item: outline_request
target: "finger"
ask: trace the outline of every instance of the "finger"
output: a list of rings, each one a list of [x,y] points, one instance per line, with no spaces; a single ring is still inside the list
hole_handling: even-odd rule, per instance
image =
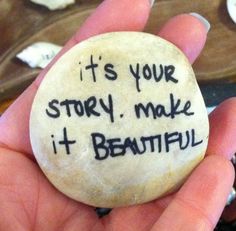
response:
[[[214,228],[224,208],[234,180],[234,170],[231,163],[223,157],[214,155],[215,156],[209,156],[199,165],[180,190],[157,222],[153,227],[152,231],[159,230],[166,231],[164,230],[180,231],[197,230],[212,231]]]
[[[150,12],[151,6],[150,0],[136,0],[132,2],[125,0],[118,1],[114,0],[106,0],[98,6],[98,8],[94,12],[84,23],[79,30],[67,43],[62,50],[54,60],[50,64],[43,73],[41,73],[39,78],[36,80],[38,84],[41,82],[42,78],[47,72],[52,65],[58,60],[60,56],[66,52],[72,47],[82,41],[90,37],[104,33],[115,31],[142,31],[146,25]]]
[[[126,0],[105,0],[86,21],[78,33],[68,42],[64,48],[52,63],[42,72],[37,80],[22,94],[0,119],[0,141],[2,146],[26,153],[32,153],[29,136],[29,119],[31,106],[39,84],[46,73],[55,61],[64,53],[69,49],[82,40],[94,35],[110,31],[131,30],[142,31],[148,19],[150,11],[150,0],[136,0],[132,1]]]
[[[135,0],[131,1],[123,0],[105,0],[84,24],[80,30],[78,34],[76,34],[76,39],[80,41],[88,38],[94,35],[100,34],[105,32],[120,31],[142,31],[144,28],[148,19],[151,7],[152,0]],[[106,22],[106,24],[103,23]]]
[[[210,133],[208,146],[207,150],[207,154],[210,155],[222,155],[226,157],[227,159],[231,159],[233,155],[236,151],[236,116],[236,97],[235,97],[225,101],[221,104],[211,113],[209,118],[210,120]]]
[[[9,150],[0,148],[0,212],[0,230],[14,231],[25,230],[92,230],[94,224],[99,222],[93,208],[77,202],[63,195],[50,184],[40,170],[37,165],[24,156]]]
[[[106,224],[108,230],[134,230],[145,231],[150,230],[155,223],[159,216],[161,216],[161,215],[163,211],[168,205],[172,199],[173,195],[171,195],[162,199],[154,201],[141,205],[132,206],[128,207],[113,209],[109,215],[103,218],[103,223]]]
[[[158,34],[161,37],[171,42],[181,49],[185,54],[188,58],[191,63],[194,62],[201,52],[205,44],[208,32],[210,28],[210,24],[206,19],[201,16],[197,14],[189,15],[191,14],[183,14],[172,18],[164,25]]]

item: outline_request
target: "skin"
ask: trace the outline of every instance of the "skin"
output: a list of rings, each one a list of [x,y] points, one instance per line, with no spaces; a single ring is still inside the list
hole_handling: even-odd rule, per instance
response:
[[[164,198],[141,205],[115,209],[107,216],[101,219],[98,218],[93,208],[68,198],[55,189],[44,176],[35,161],[30,144],[28,123],[31,105],[36,92],[45,74],[60,56],[77,43],[93,35],[111,31],[129,30],[142,31],[148,19],[150,11],[150,4],[148,0],[105,0],[90,17],[54,60],[39,76],[36,80],[15,102],[0,119],[0,226],[0,230],[17,231],[33,230],[48,231],[66,231],[91,230],[95,231],[124,230],[128,231],[139,230],[156,230],[189,231],[202,230],[206,231],[213,230],[225,205],[226,201],[234,180],[234,170],[229,160],[232,156],[236,149],[235,139],[236,135],[236,98],[229,99],[221,104],[210,116],[210,134],[207,155],[200,165],[196,168],[182,187],[174,194]],[[192,16],[184,14],[171,19],[163,27],[158,34],[175,44],[184,52],[192,63],[200,53],[205,43],[207,35],[206,29],[197,19]]]

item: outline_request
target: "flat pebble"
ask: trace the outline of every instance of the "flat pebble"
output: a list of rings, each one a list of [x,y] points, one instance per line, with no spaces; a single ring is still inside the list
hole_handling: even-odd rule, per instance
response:
[[[172,44],[154,35],[138,32],[114,32],[93,37],[75,46],[60,58],[46,75],[38,91],[33,103],[30,120],[30,135],[32,147],[36,158],[42,170],[50,181],[56,188],[69,197],[92,206],[110,208],[144,203],[155,199],[172,192],[182,184],[191,172],[200,162],[204,157],[208,141],[209,128],[207,111],[190,63],[182,52]]]

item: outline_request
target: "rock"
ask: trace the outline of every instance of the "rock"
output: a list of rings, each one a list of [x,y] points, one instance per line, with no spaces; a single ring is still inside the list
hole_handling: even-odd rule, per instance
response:
[[[26,63],[32,68],[34,68],[39,67],[43,69],[44,68],[51,62],[54,57],[58,54],[62,47],[55,44],[50,43],[46,42],[36,42],[27,47],[15,56],[17,57],[17,58]]]
[[[42,5],[46,7],[51,10],[55,10],[62,9],[66,8],[66,7],[75,3],[75,0],[31,0],[31,2]]]
[[[207,112],[191,66],[183,53],[172,44],[156,36],[144,33],[134,32],[115,32],[94,37],[77,45],[60,58],[47,74],[40,87],[33,103],[30,120],[30,137],[34,154],[42,170],[54,186],[66,195],[76,200],[93,206],[110,208],[143,203],[156,199],[171,192],[181,185],[191,172],[203,158],[207,147],[209,129]]]
[[[236,23],[236,0],[227,0],[227,9],[230,16],[234,23]]]

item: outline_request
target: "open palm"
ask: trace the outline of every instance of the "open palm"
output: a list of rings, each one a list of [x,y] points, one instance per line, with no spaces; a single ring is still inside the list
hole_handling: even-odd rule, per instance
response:
[[[142,31],[148,19],[150,11],[150,0],[105,0],[87,20],[77,34],[68,42],[60,53],[55,59],[39,76],[36,80],[16,101],[5,113],[0,119],[0,231],[26,231],[30,230],[49,231],[80,231],[133,230],[173,230],[204,230],[202,231],[213,230],[225,205],[227,196],[233,184],[234,172],[231,164],[228,160],[236,150],[236,145],[232,142],[236,135],[236,120],[233,116],[236,112],[236,99],[232,98],[221,105],[211,114],[210,119],[211,130],[207,156],[204,160],[194,171],[187,181],[176,194],[142,205],[113,209],[109,215],[101,219],[96,216],[95,208],[77,202],[68,198],[55,189],[45,177],[35,161],[30,144],[29,135],[29,116],[32,103],[38,87],[45,74],[60,56],[80,41],[97,34],[112,31]],[[184,52],[191,62],[195,60],[201,51],[206,41],[207,31],[203,24],[195,17],[185,14],[177,16],[166,23],[158,34],[162,37],[177,45]]]

